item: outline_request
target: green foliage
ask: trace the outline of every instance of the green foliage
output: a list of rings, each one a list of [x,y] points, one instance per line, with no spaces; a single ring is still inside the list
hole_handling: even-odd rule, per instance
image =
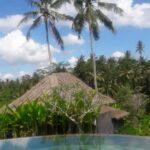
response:
[[[61,91],[65,88],[61,87],[54,89],[54,90],[51,95],[46,95],[48,94],[43,95],[43,97],[36,100],[32,102],[29,102],[23,105],[19,106],[15,109],[7,108],[6,111],[0,114],[0,129],[1,127],[0,133],[0,137],[3,138],[21,137],[25,136],[40,135],[58,134],[73,133],[89,133],[94,132],[94,126],[93,124],[97,117],[99,116],[100,112],[100,106],[96,106],[96,105],[92,103],[92,100],[94,95],[88,96],[88,95],[85,91],[81,90],[74,91],[75,90],[68,88],[71,90],[73,90],[72,94],[68,99],[62,95]]]
[[[100,39],[99,38],[99,22],[103,23],[107,28],[113,32],[115,32],[112,21],[103,13],[103,9],[105,9],[109,11],[113,11],[118,14],[121,14],[123,12],[121,8],[117,7],[117,5],[115,4],[105,2],[95,2],[91,0],[74,0],[74,5],[77,11],[77,15],[75,17],[73,24],[73,28],[79,35],[79,37],[81,33],[86,24],[88,24],[90,34],[92,34],[93,38],[96,40]],[[109,10],[108,8],[109,6]]]
[[[98,86],[99,92],[104,93],[102,94],[108,95],[114,98],[114,99],[123,100],[123,102],[126,98],[126,100],[130,99],[130,96],[134,94],[141,93],[142,93],[150,97],[150,82],[149,78],[150,68],[150,61],[145,59],[146,60],[143,60],[142,64],[137,60],[134,58],[132,58],[129,51],[127,51],[125,57],[118,59],[118,60],[114,58],[108,58],[108,59],[103,56],[101,56],[96,60],[97,70],[97,76]],[[81,79],[86,83],[92,87],[94,87],[93,83],[92,85],[93,79],[93,73],[92,64],[92,57],[85,61],[84,57],[82,56],[78,61],[73,71],[74,74]]]
[[[34,134],[34,135],[38,135],[44,133],[45,125],[44,127],[47,118],[46,111],[43,105],[40,104],[36,101],[34,101],[18,107],[14,110],[10,108],[7,108],[7,111],[1,114],[0,113],[0,117],[5,118],[0,122],[0,126],[2,130],[0,132],[0,137],[2,137],[2,135],[6,135],[3,137],[13,137],[28,136]]]
[[[142,41],[140,39],[137,44],[136,52],[138,52],[140,56],[140,58],[141,60],[144,52],[144,45]]]
[[[77,14],[74,19],[73,22],[73,26],[72,26],[74,31],[77,32],[79,38],[80,38],[82,31],[88,24],[90,42],[91,56],[92,54],[93,63],[92,61],[93,67],[93,77],[94,81],[93,84],[96,91],[97,92],[98,92],[97,77],[96,65],[96,61],[94,49],[93,44],[93,39],[96,40],[100,39],[99,34],[100,31],[99,26],[99,22],[101,23],[110,30],[114,33],[115,33],[115,29],[114,28],[113,23],[110,18],[103,13],[103,10],[112,11],[116,13],[117,14],[122,14],[123,10],[116,5],[116,4],[104,2],[98,2],[91,0],[73,0],[75,9],[76,7]]]
[[[56,27],[55,22],[59,20],[64,21],[69,20],[73,20],[71,16],[59,13],[57,10],[64,4],[69,2],[68,0],[64,0],[63,2],[58,1],[60,0],[49,1],[41,0],[37,1],[31,0],[31,5],[34,9],[35,10],[25,13],[23,18],[20,22],[19,25],[20,25],[26,22],[30,19],[32,18],[33,20],[33,22],[30,27],[27,33],[27,39],[31,38],[30,37],[31,31],[38,27],[43,23],[45,24],[46,33],[47,43],[48,45],[49,43],[49,38],[48,34],[51,33],[56,41],[60,46],[62,50],[64,48],[63,41],[57,28]]]
[[[124,126],[119,133],[125,133],[146,135],[149,134],[148,127],[149,129],[148,116],[150,112],[150,101],[149,103],[150,95],[150,61],[144,59],[139,64],[139,61],[131,57],[130,53],[128,50],[125,57],[118,60],[111,58],[106,59],[103,55],[96,60],[97,66],[97,74],[98,88],[101,93],[108,95],[114,98],[118,103],[112,106],[116,108],[124,109],[130,112],[130,116],[126,122]],[[84,103],[82,100],[86,94],[78,91],[75,95],[71,96],[74,100],[74,104],[69,97],[65,98],[63,94],[58,91],[61,89],[57,89],[50,97],[45,98],[48,102],[43,103],[46,113],[46,119],[47,124],[43,123],[42,125],[38,123],[36,124],[46,131],[37,130],[36,126],[32,127],[31,126],[27,127],[23,123],[24,129],[21,124],[20,133],[16,130],[20,128],[15,126],[14,125],[13,136],[23,136],[43,134],[67,133],[82,132],[87,132],[92,131],[91,123],[95,117],[98,111],[90,109],[91,103],[89,99],[93,99],[90,97],[84,98],[89,100],[89,103]],[[8,80],[0,82],[0,105],[4,104],[8,104],[11,100],[15,99],[21,95],[39,81],[45,74],[44,70],[39,70],[32,76],[25,76],[20,80],[12,81]],[[82,56],[78,61],[76,66],[73,71],[74,74],[81,79],[93,88],[92,57],[87,60]],[[0,120],[4,120],[0,126],[1,130],[1,136],[9,137],[9,133],[6,133],[6,129],[11,129],[12,124],[9,123],[9,121],[12,117],[12,113],[8,113],[10,114],[0,115]],[[69,88],[63,88],[63,93],[67,95]],[[80,111],[79,108],[80,108],[86,111]],[[60,107],[52,107],[56,105]],[[130,126],[135,123],[137,123],[133,126]],[[85,114],[87,115],[81,115],[81,113]],[[32,119],[27,122],[33,121]],[[90,112],[87,112],[89,108]],[[26,118],[24,115],[24,121]],[[28,110],[31,114],[33,113]],[[40,111],[45,114],[42,110]],[[21,122],[20,120],[17,122]],[[40,126],[44,126],[43,128]]]
[[[116,100],[118,100],[118,102],[121,102],[125,104],[131,100],[129,99],[131,99],[134,92],[133,91],[130,87],[129,85],[124,85],[126,86],[121,86],[117,91],[114,97],[115,97]]]
[[[86,63],[84,59],[84,56],[80,56],[80,58],[78,60],[76,67],[75,66],[74,71],[75,75],[82,79],[83,79],[87,76],[85,76],[86,74],[86,70],[87,68]]]
[[[19,97],[32,87],[41,80],[43,76],[39,74],[36,72],[32,75],[34,76],[24,75],[22,78],[14,80],[8,80],[8,79],[5,81],[0,81],[0,107],[4,106],[2,105],[6,105],[8,104],[12,101]]]
[[[52,71],[52,57],[50,43],[50,39],[49,34],[51,34],[58,44],[63,51],[64,47],[64,43],[59,31],[58,30],[56,26],[56,22],[59,21],[65,21],[70,20],[68,21],[73,21],[73,18],[70,16],[65,14],[59,13],[58,9],[60,9],[62,5],[70,2],[70,0],[62,0],[64,1],[56,0],[41,0],[37,1],[35,0],[31,0],[30,3],[33,8],[33,10],[29,12],[24,13],[23,17],[24,16],[18,25],[19,26],[24,23],[28,22],[28,20],[32,19],[33,21],[27,32],[26,38],[29,40],[31,35],[31,31],[37,28],[42,24],[44,24],[45,28],[45,34],[47,46],[48,54],[49,55],[50,67],[51,73]]]
[[[95,106],[92,102],[94,95],[90,95],[84,91],[79,89],[78,87],[78,90],[75,90],[76,86],[72,86],[67,87],[63,87],[55,89],[48,101],[46,97],[46,102],[44,99],[44,103],[46,103],[46,106],[49,106],[49,110],[52,115],[55,112],[64,116],[62,117],[65,118],[64,123],[69,121],[70,122],[71,122],[75,125],[72,125],[76,128],[75,131],[71,131],[74,132],[82,132],[84,129],[81,127],[85,124],[92,126],[93,123],[95,119],[96,119],[100,112],[100,106]],[[63,96],[61,96],[62,93],[60,92],[65,90],[68,89],[67,91],[72,90],[70,91],[75,91],[70,93],[73,95],[69,95],[67,98]]]
[[[115,99],[117,103],[112,106],[115,108],[117,108],[125,110],[129,112],[130,113],[130,117],[125,122],[125,123],[124,127],[119,130],[119,133],[129,134],[146,135],[150,135],[148,128],[150,128],[148,120],[149,119],[148,115],[150,112],[150,100],[149,102],[150,96],[150,61],[143,58],[140,61],[132,57],[130,51],[126,51],[125,56],[125,57],[117,59],[115,58],[109,58],[107,59],[106,57],[102,56],[96,59],[97,71],[97,76],[98,88],[99,92],[100,92],[106,95],[110,96]],[[85,61],[83,55],[78,61],[76,66],[74,69],[74,74],[81,79],[90,86],[95,87],[91,83],[93,82],[92,69],[92,58],[89,58],[89,59]],[[131,125],[134,124],[134,126]]]
[[[145,136],[150,135],[150,116],[148,115],[147,115],[143,114],[145,115],[140,115],[140,117],[138,118],[133,119],[132,117],[132,120],[128,118],[125,120],[125,123],[123,127],[119,129],[118,133],[122,134],[137,135]]]

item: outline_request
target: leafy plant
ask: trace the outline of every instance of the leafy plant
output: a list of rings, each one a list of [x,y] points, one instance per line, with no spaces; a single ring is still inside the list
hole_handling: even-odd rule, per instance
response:
[[[27,102],[29,103],[20,105],[16,109],[12,109],[8,107],[6,112],[0,114],[0,129],[1,127],[0,136],[2,138],[6,138],[27,136],[38,135],[60,134],[69,133],[94,132],[93,125],[94,122],[98,116],[100,112],[100,106],[96,106],[92,101],[94,95],[88,95],[85,91],[78,89],[75,85],[70,87],[61,87],[54,89],[50,95],[45,94],[40,98],[36,100]],[[62,91],[67,89],[71,92],[69,97],[65,97]]]

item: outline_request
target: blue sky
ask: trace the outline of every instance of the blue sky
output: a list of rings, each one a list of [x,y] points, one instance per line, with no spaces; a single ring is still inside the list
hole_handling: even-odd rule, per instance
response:
[[[4,79],[7,78],[13,78],[17,76],[20,76],[26,73],[31,73],[37,69],[44,66],[48,64],[47,55],[48,57],[45,44],[44,27],[42,26],[32,33],[31,41],[27,42],[25,39],[25,34],[30,24],[30,22],[22,27],[17,29],[17,25],[22,16],[23,13],[32,10],[32,9],[25,0],[13,0],[13,2],[10,0],[1,0],[0,3],[1,8],[0,11],[0,78]],[[122,17],[106,12],[106,13],[113,21],[118,34],[115,35],[113,34],[105,28],[101,26],[100,40],[93,43],[97,56],[104,55],[108,57],[112,56],[117,57],[121,57],[126,50],[130,50],[133,56],[137,57],[137,54],[135,53],[137,41],[142,40],[145,45],[145,56],[148,60],[150,57],[150,44],[149,40],[150,30],[150,4],[149,0],[105,0],[107,1],[114,2],[123,9],[125,13]],[[78,41],[77,35],[71,30],[70,23],[66,24],[61,22],[58,24],[58,28],[65,42],[65,49],[62,53],[55,42],[51,36],[51,42],[53,53],[53,58],[55,62],[68,61],[73,65],[81,54],[88,57],[90,53],[89,44],[89,36],[86,28],[82,35],[82,39]],[[75,11],[71,5],[67,5],[58,11],[65,13],[68,13],[74,15]]]

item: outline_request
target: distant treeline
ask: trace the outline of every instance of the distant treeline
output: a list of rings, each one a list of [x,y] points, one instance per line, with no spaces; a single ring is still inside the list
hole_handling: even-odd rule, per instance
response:
[[[28,90],[37,83],[39,82],[39,80],[43,77],[37,73],[34,73],[33,76],[28,75],[24,75],[23,77],[19,79],[19,78],[15,80],[10,80],[8,79],[4,81],[2,79],[0,82],[0,106],[2,106],[2,105],[10,103],[13,99],[14,100],[20,96]]]
[[[114,57],[106,58],[105,56],[101,56],[96,59],[97,73],[98,91],[106,95],[110,96],[116,100],[116,104],[112,107],[123,109],[126,110],[130,113],[129,117],[125,119],[124,126],[117,133],[125,134],[148,135],[150,135],[150,60],[146,59],[141,55],[138,59],[134,57],[132,57],[130,51],[126,51],[125,56],[121,58],[112,58]],[[93,80],[93,76],[92,57],[86,60],[84,56],[81,56],[78,61],[76,66],[73,70],[74,74],[81,79],[86,83],[92,87],[94,87]]]
[[[118,58],[111,57],[107,58],[104,56],[96,57],[98,90],[103,94],[110,96],[115,99],[117,103],[113,107],[122,109],[126,110],[130,112],[130,116],[126,120],[125,126],[118,133],[145,135],[150,135],[150,116],[149,118],[150,110],[150,60],[146,59],[142,56],[139,57],[139,59],[132,57],[130,51],[126,51],[124,57]],[[23,76],[21,79],[12,80],[0,81],[0,106],[6,104],[20,96],[41,80],[45,75],[49,74],[48,68],[45,70],[37,70],[32,76],[28,75]],[[63,72],[67,71],[71,72],[90,86],[94,88],[93,79],[93,74],[92,55],[88,60],[82,55],[78,60],[77,64],[74,68],[70,69],[67,64],[61,63],[54,66],[53,72]]]
[[[45,68],[43,69],[39,69],[34,72],[33,75],[29,75],[27,74],[19,78],[12,80],[13,79],[0,80],[0,107],[1,107],[6,104],[8,104],[12,101],[19,97],[36,84],[41,80],[44,76],[49,74],[49,68]],[[64,63],[61,63],[57,64],[53,64],[53,72],[63,72],[67,71],[66,67],[67,69],[68,64]]]
[[[126,51],[125,56],[121,58],[113,58],[115,57],[106,58],[105,56],[101,56],[96,59],[97,69],[97,79],[99,92],[104,93],[102,94],[108,95],[114,98],[119,102],[124,101],[129,99],[127,95],[128,94],[134,95],[135,94],[142,94],[150,98],[150,60],[145,59],[142,57],[139,58],[141,59],[137,59],[131,56],[130,51]],[[92,87],[94,87],[93,82],[93,75],[92,70],[93,72],[92,62],[92,58],[86,59],[82,55],[78,60],[77,64],[73,70],[74,74],[81,79],[86,83]]]
[[[145,59],[144,57],[139,57],[141,58],[137,59],[131,56],[130,51],[126,51],[125,56],[121,58],[117,59],[112,57],[108,58],[104,57],[106,56],[101,56],[96,59],[97,69],[97,79],[99,92],[112,97],[117,100],[117,102],[121,103],[121,102],[125,103],[126,101],[130,100],[133,95],[141,94],[145,97],[147,102],[150,97],[150,60]],[[24,75],[21,79],[0,81],[0,103],[13,100],[20,96],[41,80],[45,75],[49,74],[48,69],[49,68],[38,70],[31,76],[29,75]],[[75,67],[71,70],[69,69],[72,73],[89,85],[89,86],[94,87],[93,82],[93,76],[92,55],[89,59],[85,59],[83,55],[78,60],[78,61]],[[68,65],[63,63],[58,63],[60,64],[54,65],[54,69],[53,72],[64,72],[68,70]]]

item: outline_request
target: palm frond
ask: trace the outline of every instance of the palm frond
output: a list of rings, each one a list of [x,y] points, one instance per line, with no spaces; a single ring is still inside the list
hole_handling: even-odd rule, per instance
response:
[[[95,11],[95,8],[94,10],[92,5],[88,6],[85,10],[85,18],[89,25],[90,27],[93,23],[97,22],[97,15]]]
[[[91,23],[91,28],[94,39],[97,40],[99,39],[99,27],[98,23],[93,23],[92,25]]]
[[[74,19],[72,27],[73,30],[78,33],[78,37],[80,38],[80,36],[85,24],[85,18],[83,14],[82,13],[78,13]]]
[[[51,7],[56,9],[60,8],[63,4],[70,3],[70,0],[55,0],[51,5]]]
[[[83,6],[83,0],[74,0],[74,4],[75,8],[79,11],[82,10]]]
[[[102,23],[110,30],[114,33],[115,33],[115,29],[113,25],[113,23],[107,16],[102,13],[104,12],[102,12],[98,9],[97,8],[96,13],[98,18],[101,23]]]
[[[37,11],[31,11],[33,12],[24,13],[24,16],[17,26],[19,27],[20,25],[26,22],[30,19],[36,17],[37,17],[38,13]]]
[[[94,5],[89,5],[86,10],[85,13],[85,17],[87,24],[88,22],[89,28],[89,29],[91,33],[92,34],[94,39],[97,40],[99,39],[99,29],[98,18],[95,10],[93,6]]]
[[[50,15],[53,16],[55,16],[53,17],[57,20],[58,18],[58,20],[67,21],[65,20],[73,21],[75,19],[73,17],[65,14],[61,14],[55,11],[51,11]],[[52,15],[52,14],[53,14],[54,15]]]
[[[42,5],[42,1],[44,0],[34,1],[36,0],[31,0],[31,6],[34,6],[38,8],[41,8]]]
[[[33,23],[29,29],[26,36],[28,41],[30,39],[31,31],[39,26],[41,22],[41,16],[39,17],[33,21]]]
[[[121,15],[123,14],[123,10],[117,6],[117,5],[113,3],[99,2],[98,1],[98,6],[99,6],[106,9],[110,11],[110,10],[113,11],[118,14]]]
[[[64,44],[59,32],[55,26],[55,24],[50,21],[49,22],[50,28],[53,34],[53,35],[60,46],[63,51],[64,48]]]

